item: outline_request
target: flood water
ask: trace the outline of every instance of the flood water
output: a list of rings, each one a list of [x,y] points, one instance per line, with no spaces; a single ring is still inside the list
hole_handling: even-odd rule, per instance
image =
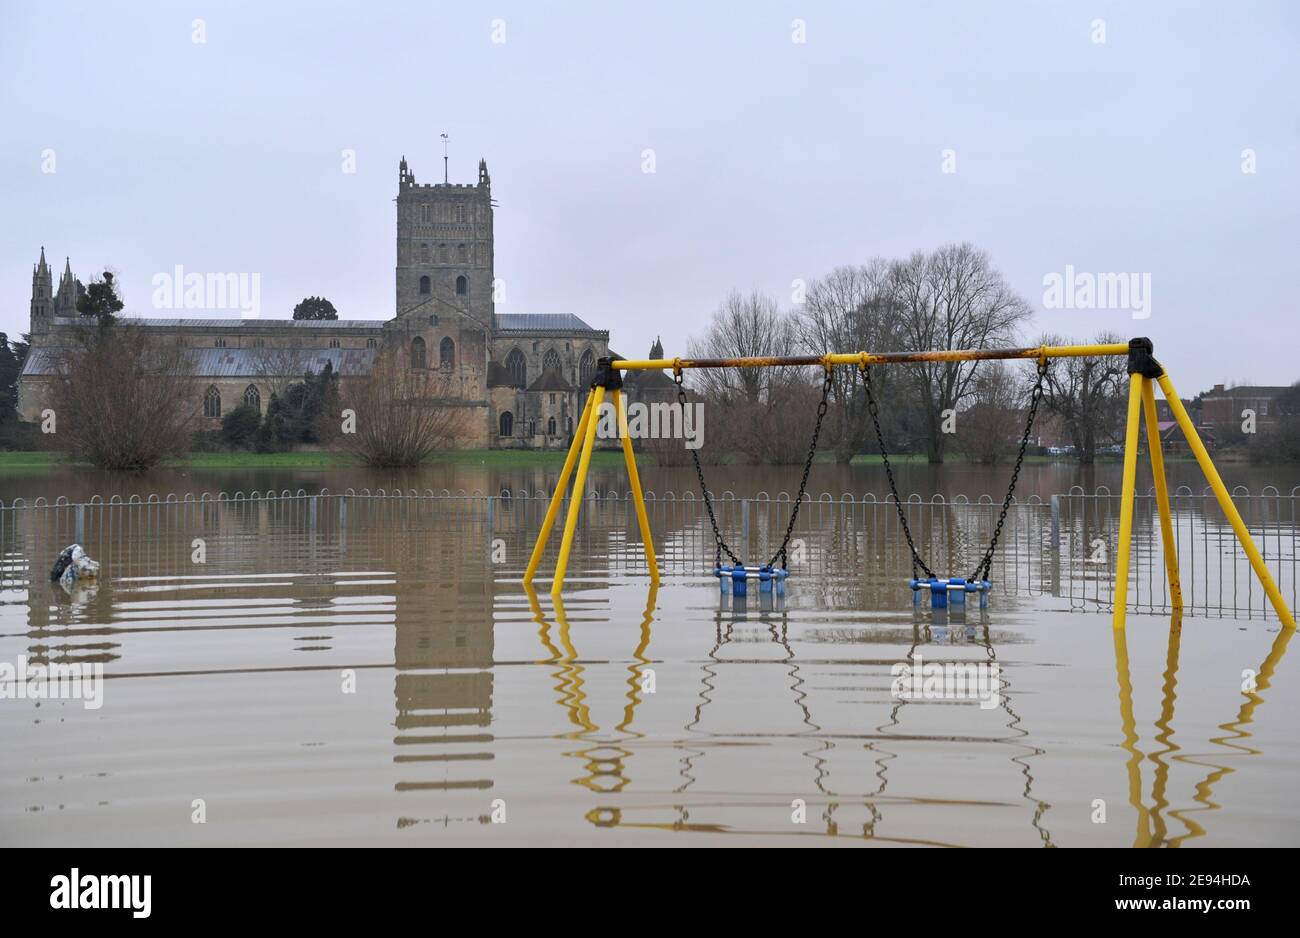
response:
[[[666,575],[655,589],[622,508],[580,527],[562,605],[519,584],[543,504],[500,509],[489,524],[463,505],[374,503],[358,498],[314,503],[260,504],[123,511],[103,533],[89,517],[86,543],[106,561],[99,588],[70,594],[44,580],[50,545],[64,538],[64,517],[13,515],[1,533],[0,661],[102,663],[103,707],[88,710],[81,700],[0,700],[0,841],[10,845],[93,844],[691,845],[700,844],[1135,846],[1297,845],[1300,675],[1275,618],[1134,613],[1116,640],[1107,610],[1030,586],[1030,580],[996,584],[988,609],[940,610],[912,606],[897,536],[841,529],[796,567],[783,600],[754,593],[742,605],[719,594],[700,517],[651,519]],[[3,499],[245,489],[547,489],[555,471],[444,468],[413,476],[290,472],[105,479],[85,475],[3,479]],[[893,667],[916,660],[997,665],[997,695],[988,701],[900,697],[891,692]],[[904,491],[999,495],[1008,469],[903,467]],[[797,487],[796,472],[711,466],[712,486],[746,495]],[[1085,480],[1068,467],[1027,467],[1025,491],[1043,498],[1077,484],[1119,486],[1112,466]],[[884,494],[873,469],[818,466],[809,490]],[[1226,466],[1228,483],[1291,489],[1290,469]],[[686,492],[693,470],[646,470],[647,488]],[[1270,559],[1294,575],[1294,534]],[[1173,464],[1174,484],[1191,484],[1194,465]],[[602,468],[597,484],[623,491],[620,474]],[[195,536],[207,553],[194,563]]]

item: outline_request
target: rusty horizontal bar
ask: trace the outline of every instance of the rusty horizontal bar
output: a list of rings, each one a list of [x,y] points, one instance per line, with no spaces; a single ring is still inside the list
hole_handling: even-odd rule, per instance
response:
[[[866,365],[955,361],[1004,360],[1029,360],[1041,358],[1125,356],[1130,352],[1127,344],[1047,346],[993,349],[941,350],[921,352],[880,352],[832,353],[822,356],[793,356],[677,359],[615,360],[611,367],[621,370],[670,370],[699,368]]]

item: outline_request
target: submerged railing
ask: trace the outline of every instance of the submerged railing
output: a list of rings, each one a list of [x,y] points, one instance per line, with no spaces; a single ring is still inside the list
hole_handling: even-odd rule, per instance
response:
[[[0,503],[0,590],[22,589],[43,579],[56,552],[70,542],[81,543],[111,577],[185,576],[203,564],[208,574],[274,574],[290,568],[328,576],[358,564],[398,567],[477,564],[495,580],[518,579],[550,496],[545,491],[478,492],[350,489],[185,495]],[[1001,593],[1060,596],[1074,609],[1109,610],[1113,598],[1120,498],[1104,487],[1088,494],[1077,487],[1065,494],[1014,501],[1003,529],[991,577]],[[789,553],[792,570],[810,572],[812,586],[831,607],[847,592],[851,601],[897,605],[900,581],[911,574],[909,556],[893,499],[827,493],[805,498]],[[1266,619],[1273,614],[1213,496],[1183,487],[1171,495],[1186,614]],[[968,575],[983,553],[1001,506],[990,497],[912,497],[901,505],[919,551],[937,573]],[[644,558],[629,493],[590,491],[578,527],[587,546],[570,582],[644,573]],[[661,569],[667,575],[702,577],[712,566],[714,547],[709,520],[697,493],[645,493]],[[1254,494],[1240,487],[1232,494],[1278,583],[1294,607],[1297,597],[1297,509],[1300,487],[1284,495],[1272,486]],[[767,562],[783,536],[792,504],[787,493],[740,497],[726,490],[714,496],[715,513],[723,539],[748,562]],[[1132,544],[1134,585],[1129,608],[1151,612],[1168,611],[1170,602],[1153,494],[1139,495]]]

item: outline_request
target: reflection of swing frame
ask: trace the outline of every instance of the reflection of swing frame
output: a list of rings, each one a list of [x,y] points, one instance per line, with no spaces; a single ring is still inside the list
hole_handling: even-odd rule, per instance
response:
[[[1181,611],[1182,602],[1170,507],[1157,422],[1154,385],[1158,383],[1186,440],[1285,629],[1295,629],[1295,622],[1166,372],[1152,356],[1151,340],[1137,337],[1126,344],[1111,344],[909,352],[828,354],[819,356],[707,359],[600,360],[599,366],[524,576],[525,583],[532,583],[576,465],[576,474],[551,590],[557,596],[562,590],[594,444],[599,409],[608,389],[614,405],[651,582],[658,582],[659,573],[627,423],[622,390],[622,371],[672,369],[677,377],[687,368],[820,366],[829,371],[835,367],[855,365],[862,369],[879,364],[993,360],[1039,360],[1068,357],[1127,356],[1130,384],[1127,404],[1123,475],[1112,626],[1122,629],[1126,618],[1140,417],[1144,412],[1172,605]]]

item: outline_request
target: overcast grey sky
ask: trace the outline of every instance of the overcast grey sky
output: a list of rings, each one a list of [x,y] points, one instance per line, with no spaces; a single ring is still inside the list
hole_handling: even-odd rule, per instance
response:
[[[26,330],[32,265],[42,243],[57,274],[67,254],[83,281],[107,263],[120,272],[128,311],[151,316],[152,275],[180,264],[192,272],[260,272],[262,316],[285,316],[308,293],[328,296],[346,319],[393,316],[397,161],[404,152],[422,183],[442,178],[440,132],[450,133],[452,181],[474,182],[478,158],[487,158],[496,200],[496,275],[506,283],[501,312],[571,311],[610,333],[614,349],[639,357],[659,333],[669,354],[684,353],[687,338],[730,289],[762,288],[788,304],[794,279],[813,279],[836,266],[967,239],[983,247],[1037,312],[1031,332],[1149,334],[1185,397],[1214,382],[1288,383],[1300,377],[1295,354],[1300,3],[1017,2],[523,3],[1,2],[0,38],[0,327],[12,336]],[[1150,319],[1135,321],[1130,310],[1045,309],[1044,276],[1076,272],[1150,274]],[[356,151],[356,173],[342,172],[342,150]],[[194,19],[203,19],[206,42],[193,42]],[[655,173],[643,172],[645,149],[654,150]]]

